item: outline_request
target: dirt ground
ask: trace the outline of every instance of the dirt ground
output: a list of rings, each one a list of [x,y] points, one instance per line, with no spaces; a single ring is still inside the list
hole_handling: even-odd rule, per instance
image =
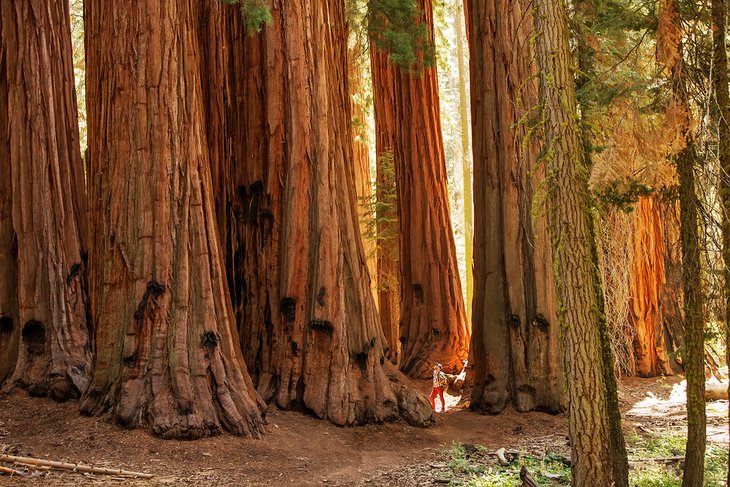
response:
[[[244,439],[227,435],[195,441],[174,441],[157,439],[142,431],[125,430],[103,419],[79,416],[76,402],[60,404],[44,399],[33,399],[21,391],[0,398],[0,452],[63,461],[152,473],[156,476],[150,480],[133,480],[79,473],[45,472],[30,480],[0,476],[0,485],[67,485],[108,484],[149,486],[156,485],[228,485],[317,486],[340,485],[411,486],[434,485],[433,470],[444,466],[444,452],[455,442],[470,445],[483,445],[492,451],[500,447],[543,456],[547,451],[569,455],[565,417],[539,413],[519,414],[510,409],[497,416],[478,415],[456,404],[460,398],[446,394],[448,411],[437,415],[437,425],[425,430],[397,423],[344,429],[299,413],[269,409],[266,437],[261,440]],[[641,434],[685,427],[682,384],[678,378],[640,379],[623,380],[620,396],[626,430]],[[727,400],[708,404],[708,440],[728,443]],[[429,388],[429,383],[418,384],[426,392]]]

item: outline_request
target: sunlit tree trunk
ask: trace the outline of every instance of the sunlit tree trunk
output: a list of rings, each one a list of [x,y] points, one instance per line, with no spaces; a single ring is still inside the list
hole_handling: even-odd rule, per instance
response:
[[[628,485],[625,447],[617,442],[615,434],[621,435],[620,424],[609,417],[611,407],[618,415],[618,405],[610,402],[605,366],[613,373],[610,351],[600,346],[606,327],[592,223],[585,156],[576,119],[577,110],[566,14],[561,0],[536,0],[534,16],[537,58],[540,74],[546,141],[551,150],[546,157],[547,171],[549,175],[547,200],[558,293],[565,371],[567,380],[569,433],[571,440],[573,485]]]
[[[429,377],[433,363],[441,362],[446,371],[459,372],[467,355],[470,335],[458,271],[454,240],[450,221],[445,161],[440,120],[436,69],[432,67],[415,72],[393,67],[383,52],[374,52],[372,60],[378,157],[388,149],[387,140],[392,140],[397,190],[401,281],[400,290],[400,339],[402,346],[401,369],[413,377]],[[420,0],[424,18],[413,20],[425,23],[429,36],[433,42],[433,16],[431,0]]]
[[[400,340],[400,293],[401,279],[399,259],[399,231],[394,159],[396,122],[392,108],[395,103],[394,81],[396,68],[389,62],[385,53],[379,50],[371,42],[370,54],[373,91],[373,101],[375,120],[376,154],[376,221],[377,289],[379,316],[388,346],[388,356],[395,365],[399,363],[402,344]]]
[[[370,154],[368,130],[368,116],[366,102],[368,95],[365,90],[366,81],[363,63],[367,62],[367,56],[362,45],[358,42],[348,50],[348,81],[350,89],[353,161],[356,195],[360,220],[361,234],[365,235],[369,233],[368,223],[375,217],[372,213],[372,183],[370,173]],[[365,253],[374,293],[376,292],[376,270],[377,266],[376,257],[375,240],[371,238],[363,238]]]
[[[660,305],[661,288],[665,285],[666,279],[665,272],[664,223],[661,218],[660,204],[654,196],[647,196],[640,199],[634,212],[634,227],[633,236],[634,248],[632,266],[630,274],[630,317],[634,331],[634,357],[636,374],[642,377],[653,377],[663,375],[669,375],[673,373],[665,340],[664,327]]]
[[[720,189],[722,201],[722,215],[723,257],[725,265],[725,285],[724,289],[726,308],[725,324],[726,328],[726,363],[730,365],[730,213],[730,159],[730,93],[728,87],[728,64],[726,39],[727,29],[727,4],[725,0],[712,0],[713,61],[713,86],[717,105],[716,112],[718,123],[718,152],[721,172],[720,181]],[[730,486],[730,462],[728,466],[727,483]]]
[[[259,35],[246,39],[237,10],[228,11],[230,63],[227,85],[226,132],[230,147],[229,159],[227,247],[229,275],[243,351],[261,395],[281,407],[305,410],[342,426],[403,418],[412,424],[425,425],[433,420],[429,403],[386,358],[359,228],[353,162],[344,3],[331,0],[273,0],[269,5],[274,20]]]
[[[668,35],[658,40],[659,61],[667,66],[671,74],[673,101],[684,108],[685,119],[680,121],[679,129],[686,142],[686,146],[675,158],[679,183],[680,240],[681,244],[684,323],[684,365],[687,384],[687,422],[688,426],[683,487],[703,485],[706,441],[706,419],[704,393],[705,388],[703,292],[701,284],[701,272],[699,230],[700,223],[695,184],[695,169],[698,162],[691,120],[691,115],[684,71],[681,16],[678,0],[661,0],[660,5],[660,24]]]
[[[96,327],[97,358],[91,384],[82,399],[81,410],[89,414],[108,413],[126,427],[141,426],[165,438],[196,438],[225,431],[259,437],[264,425],[258,409],[264,405],[253,388],[238,346],[218,238],[206,132],[199,38],[201,5],[184,2],[164,3],[142,0],[130,7],[122,2],[87,0],[85,8],[89,142],[90,213],[93,227],[90,260],[91,313]],[[213,3],[209,15],[216,15]]]
[[[25,388],[33,395],[49,395],[57,400],[77,397],[87,386],[92,352],[87,321],[84,273],[85,200],[83,167],[80,152],[72,60],[69,7],[67,2],[37,2],[6,0],[0,6],[0,336],[0,382]]]
[[[564,400],[556,296],[549,236],[544,210],[539,213],[533,212],[533,200],[545,174],[536,167],[539,148],[536,138],[528,140],[526,120],[537,105],[538,80],[534,71],[534,52],[530,46],[532,34],[531,16],[527,2],[497,1],[484,5],[472,3],[470,32],[472,96],[472,118],[474,127],[476,244],[474,268],[476,277],[473,328],[474,387],[471,406],[497,414],[510,402],[520,411],[539,409],[554,412],[562,410]]]
[[[473,266],[474,234],[473,229],[474,225],[473,194],[472,190],[470,138],[468,87],[469,83],[468,74],[467,53],[465,47],[466,38],[464,25],[465,19],[462,0],[456,0],[456,13],[454,22],[458,62],[459,84],[459,113],[461,133],[461,159],[463,176],[464,206],[464,227],[466,274],[466,299],[467,319],[472,320],[473,292],[474,287]]]

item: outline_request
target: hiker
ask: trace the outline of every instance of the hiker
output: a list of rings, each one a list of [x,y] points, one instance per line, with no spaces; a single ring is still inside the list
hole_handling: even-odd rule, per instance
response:
[[[433,410],[436,411],[435,403],[435,399],[437,396],[440,398],[442,406],[442,412],[446,412],[446,407],[443,392],[444,388],[447,384],[447,377],[442,371],[442,365],[438,363],[433,366],[433,388],[429,398]]]

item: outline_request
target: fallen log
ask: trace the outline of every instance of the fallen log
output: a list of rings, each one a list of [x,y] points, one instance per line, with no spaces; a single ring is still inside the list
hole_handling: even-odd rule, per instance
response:
[[[142,478],[148,479],[155,477],[152,474],[116,469],[89,466],[76,463],[72,463],[56,461],[38,459],[30,457],[22,457],[4,454],[0,454],[0,462],[7,463],[18,463],[36,466],[52,467],[53,469],[96,474],[123,476],[123,477]]]
[[[718,382],[712,381],[706,383],[705,390],[705,400],[709,401],[728,400],[728,382]]]

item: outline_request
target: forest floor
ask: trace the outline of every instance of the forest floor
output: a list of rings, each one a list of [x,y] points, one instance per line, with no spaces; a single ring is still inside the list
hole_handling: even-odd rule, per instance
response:
[[[0,453],[4,453],[152,473],[156,476],[150,480],[134,480],[87,474],[50,471],[31,479],[0,476],[0,485],[84,485],[88,484],[153,486],[160,485],[188,485],[357,486],[497,485],[471,483],[478,467],[470,467],[469,458],[479,459],[481,472],[498,464],[491,453],[500,448],[536,458],[569,456],[565,416],[537,413],[521,414],[508,410],[497,416],[478,415],[457,404],[460,398],[446,394],[448,411],[437,415],[436,426],[424,430],[397,423],[353,428],[341,428],[305,415],[270,408],[266,436],[262,440],[243,439],[227,435],[195,441],[174,441],[157,439],[142,431],[123,429],[102,419],[79,416],[76,401],[60,404],[44,399],[33,399],[20,391],[0,398]],[[682,434],[686,426],[683,385],[679,378],[626,379],[622,382],[620,396],[626,434],[631,446],[632,439]],[[708,402],[708,442],[726,446],[728,442],[727,401]],[[508,470],[505,485],[515,485],[518,465]],[[427,381],[418,384],[426,393],[431,388]],[[536,468],[547,468],[544,460]]]

